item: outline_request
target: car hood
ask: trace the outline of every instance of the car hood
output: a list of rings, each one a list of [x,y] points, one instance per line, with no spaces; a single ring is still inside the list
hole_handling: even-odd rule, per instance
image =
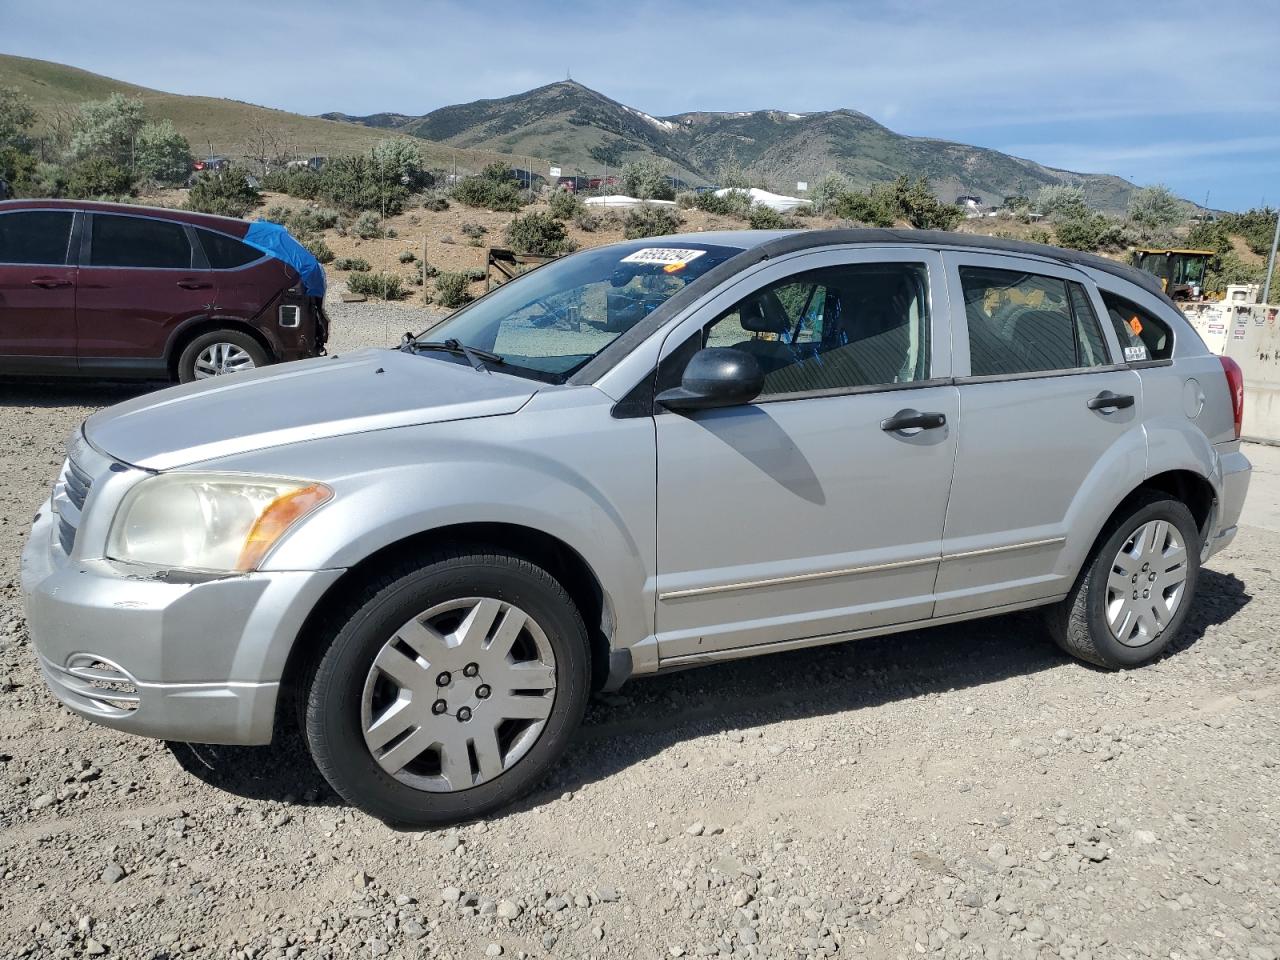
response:
[[[115,405],[90,417],[83,427],[88,442],[110,457],[142,468],[162,470],[279,445],[388,428],[514,413],[534,395],[539,385],[513,376],[486,372],[439,357],[415,355],[387,349],[366,349],[336,357],[306,360],[162,390]]]

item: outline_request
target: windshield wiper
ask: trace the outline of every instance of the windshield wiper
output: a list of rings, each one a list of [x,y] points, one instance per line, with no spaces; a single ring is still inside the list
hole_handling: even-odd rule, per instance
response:
[[[443,341],[419,341],[406,339],[402,348],[413,352],[418,350],[447,352],[464,356],[475,369],[487,371],[486,363],[500,365],[506,362],[504,357],[499,354],[468,346],[455,338],[450,338]]]

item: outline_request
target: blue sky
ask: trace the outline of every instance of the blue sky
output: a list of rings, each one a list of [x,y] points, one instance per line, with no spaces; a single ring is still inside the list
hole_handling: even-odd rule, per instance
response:
[[[1190,199],[1233,210],[1280,200],[1280,17],[1275,0],[1231,0],[1126,4],[1115,0],[832,3],[740,0],[636,0],[618,4],[562,2],[478,3],[365,0],[229,0],[193,5],[164,0],[113,0],[109,3],[0,0],[0,51],[68,63],[131,82],[175,92],[229,97],[306,113],[398,111],[417,114],[447,104],[514,93],[571,75],[616,100],[658,116],[689,110],[857,108],[900,132],[969,142],[1075,170],[1118,174],[1142,184],[1162,182]]]

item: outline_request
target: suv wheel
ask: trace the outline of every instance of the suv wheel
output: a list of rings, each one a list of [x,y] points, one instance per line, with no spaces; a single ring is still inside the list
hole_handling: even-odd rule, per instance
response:
[[[1158,492],[1142,492],[1130,515],[1116,525],[1101,543],[1066,599],[1046,612],[1049,630],[1063,650],[1081,659],[1103,667],[1117,669],[1142,665],[1158,656],[1180,630],[1188,614],[1198,581],[1201,541],[1194,519],[1185,505]]]
[[[498,550],[441,555],[414,569],[401,569],[371,582],[354,606],[334,621],[337,631],[315,666],[305,702],[305,734],[316,765],[339,794],[364,811],[398,827],[427,827],[478,817],[513,801],[543,778],[564,751],[585,710],[590,680],[590,654],[582,618],[561,585],[549,573],[521,558]]]
[[[178,377],[180,382],[185,383],[261,367],[269,364],[269,357],[261,345],[252,337],[240,331],[223,329],[212,331],[198,336],[183,349],[178,362]]]

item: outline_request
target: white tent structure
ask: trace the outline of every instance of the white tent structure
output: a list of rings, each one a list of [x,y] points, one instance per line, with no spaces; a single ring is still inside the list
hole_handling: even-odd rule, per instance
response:
[[[788,213],[803,205],[812,203],[807,199],[797,198],[776,194],[757,188],[742,189],[738,188],[726,188],[716,191],[716,196],[723,197],[733,194],[746,194],[752,205],[758,205],[767,207],[781,213]]]
[[[584,202],[588,205],[608,207],[627,207],[645,204],[673,207],[677,205],[674,201],[658,200],[643,200],[621,195],[608,195],[586,198]]]

